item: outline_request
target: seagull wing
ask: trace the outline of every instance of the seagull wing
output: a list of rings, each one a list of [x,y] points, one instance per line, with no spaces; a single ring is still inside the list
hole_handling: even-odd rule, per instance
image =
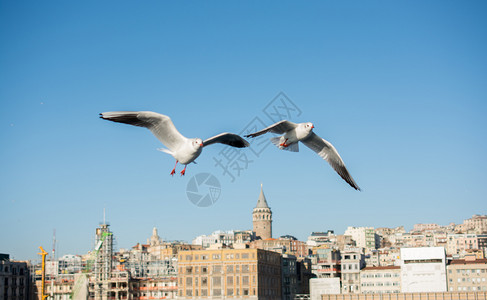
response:
[[[341,177],[351,186],[357,190],[361,190],[360,189],[351,176],[346,168],[344,163],[334,146],[330,143],[324,139],[315,134],[316,133],[311,132],[310,136],[303,140],[301,140],[304,144],[315,152],[321,157],[326,160]]]
[[[203,141],[203,145],[206,146],[216,143],[220,143],[228,145],[239,148],[249,147],[249,143],[241,137],[238,135],[230,133],[221,133],[221,134],[214,136]]]
[[[276,123],[260,131],[246,135],[244,136],[247,137],[254,137],[259,136],[268,132],[276,133],[278,134],[282,134],[295,128],[299,125],[297,124],[286,120],[282,120],[282,121]]]
[[[149,129],[159,140],[163,144],[172,151],[174,151],[187,139],[178,132],[171,119],[167,116],[157,113],[149,111],[115,111],[113,112],[105,112],[100,114],[100,118],[115,122],[124,123],[136,126],[145,127]]]

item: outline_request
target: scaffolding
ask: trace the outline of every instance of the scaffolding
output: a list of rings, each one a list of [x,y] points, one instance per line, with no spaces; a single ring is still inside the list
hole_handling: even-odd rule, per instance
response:
[[[109,282],[111,278],[112,266],[113,244],[113,235],[109,229],[109,224],[104,223],[99,226],[96,230],[96,244],[95,249],[94,274],[94,300],[104,300],[108,299],[109,295],[108,291],[109,287]]]

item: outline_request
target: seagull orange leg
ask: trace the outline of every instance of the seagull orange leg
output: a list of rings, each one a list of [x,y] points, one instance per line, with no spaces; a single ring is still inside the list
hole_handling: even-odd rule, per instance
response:
[[[176,163],[173,169],[170,174],[170,175],[174,175],[175,173],[175,169],[177,165],[178,161],[176,161]]]
[[[185,174],[185,172],[187,165],[185,165],[184,169],[180,172],[181,176],[184,176]]]
[[[285,143],[289,140],[287,139],[286,138],[284,142],[279,145],[283,147],[288,147],[289,145]]]

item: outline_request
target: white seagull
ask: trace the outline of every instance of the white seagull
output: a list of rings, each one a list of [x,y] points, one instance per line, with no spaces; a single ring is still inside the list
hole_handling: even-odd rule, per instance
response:
[[[271,138],[271,142],[276,145],[279,149],[295,152],[299,151],[298,141],[300,141],[315,152],[329,163],[338,174],[351,186],[356,190],[360,190],[360,189],[351,176],[346,168],[344,163],[334,146],[329,142],[312,132],[314,126],[311,122],[297,124],[286,120],[282,120],[260,131],[246,135],[245,137],[255,137],[270,132],[284,135]]]
[[[124,123],[136,126],[145,127],[151,131],[167,149],[157,149],[173,156],[176,160],[175,168],[169,174],[174,175],[178,162],[185,165],[184,169],[179,173],[185,176],[185,171],[188,164],[192,163],[201,154],[203,147],[216,143],[220,143],[241,148],[250,146],[248,142],[238,135],[230,133],[222,133],[212,137],[203,141],[199,138],[187,138],[180,134],[169,117],[161,114],[149,111],[116,111],[112,112],[105,112],[100,114],[100,118],[115,122]]]

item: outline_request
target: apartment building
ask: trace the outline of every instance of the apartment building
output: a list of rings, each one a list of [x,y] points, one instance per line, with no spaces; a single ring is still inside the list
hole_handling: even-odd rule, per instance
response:
[[[464,259],[459,259],[450,261],[446,268],[447,270],[447,277],[448,291],[487,291],[487,259],[477,259],[474,257]]]
[[[419,231],[417,232],[428,231],[432,231],[440,229],[440,227],[439,225],[434,223],[429,223],[431,224],[414,224],[413,229],[413,231]]]
[[[487,216],[485,215],[473,215],[472,218],[464,220],[464,222],[465,228],[479,234],[487,233]]]
[[[263,299],[276,300],[281,299],[281,255],[275,252],[258,249],[224,249],[214,250],[184,251],[179,252],[178,293],[178,299],[189,299],[194,297],[210,299],[218,299],[222,297],[240,299]]]
[[[325,247],[320,247],[315,250],[316,254],[314,254],[314,261],[312,265],[312,269],[314,274],[319,278],[331,278],[340,277],[341,272],[340,263],[340,251],[338,250]]]
[[[300,241],[293,237],[282,237],[275,239],[276,238],[262,239],[256,240],[249,243],[249,247],[252,248],[274,251],[285,254],[293,255],[301,258],[306,257],[309,253],[308,248],[305,242]]]
[[[25,299],[29,297],[29,283],[30,285],[29,276],[29,270],[28,266],[26,262],[21,262],[11,261],[8,254],[0,254],[0,299],[17,300],[21,300]]]
[[[375,231],[373,227],[348,227],[344,235],[348,235],[352,237],[352,239],[356,242],[356,246],[359,247],[369,249],[375,249],[379,247],[380,240],[379,240],[378,236],[376,237]]]
[[[365,267],[365,263],[364,256],[359,248],[351,248],[341,252],[341,267],[342,293],[347,294],[355,294],[360,293],[360,270]]]
[[[361,283],[361,294],[380,294],[401,293],[401,271],[399,266],[386,266],[380,267],[366,267],[360,271]]]
[[[456,254],[463,255],[469,250],[474,249],[479,249],[479,240],[477,234],[465,234],[447,234],[447,245],[446,250],[447,254],[452,255]]]

